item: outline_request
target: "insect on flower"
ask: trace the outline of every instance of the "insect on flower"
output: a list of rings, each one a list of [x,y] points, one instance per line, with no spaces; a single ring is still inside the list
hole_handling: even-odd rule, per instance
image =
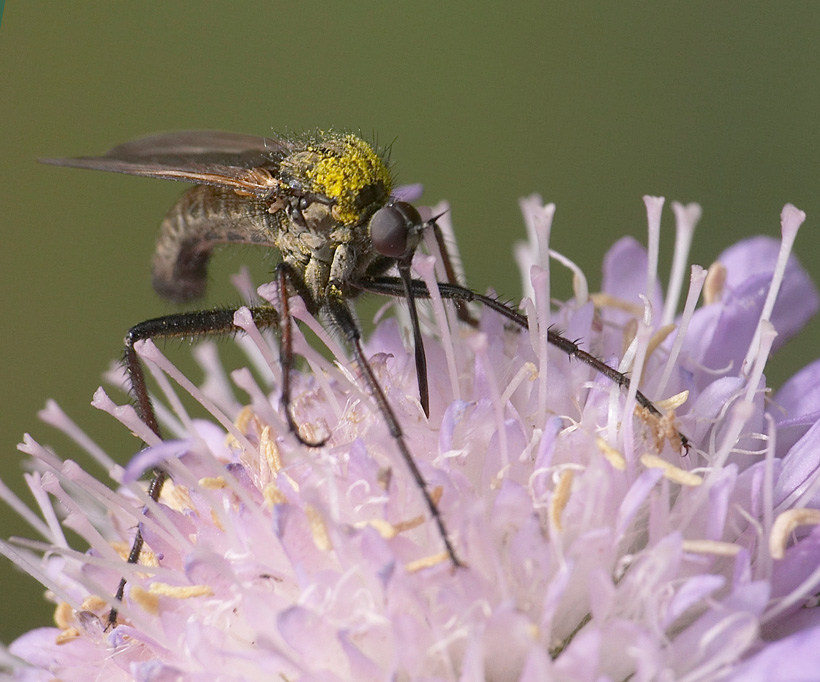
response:
[[[153,261],[153,285],[160,295],[180,303],[197,298],[205,290],[207,262],[214,246],[221,243],[245,243],[273,247],[282,255],[273,275],[279,288],[280,305],[256,305],[249,309],[257,327],[278,329],[281,342],[282,406],[287,423],[295,438],[305,446],[319,448],[327,439],[314,440],[303,435],[291,411],[292,319],[288,303],[289,295],[299,294],[311,315],[321,315],[343,335],[358,370],[425,501],[453,566],[462,565],[435,501],[408,448],[401,427],[363,351],[360,328],[351,310],[351,301],[364,291],[406,299],[413,331],[420,405],[429,415],[429,392],[424,349],[415,301],[431,297],[425,282],[411,277],[411,260],[425,230],[433,230],[441,250],[448,281],[437,284],[441,297],[455,302],[462,322],[473,323],[465,304],[478,301],[526,330],[528,318],[494,298],[478,294],[457,282],[436,219],[425,221],[411,204],[390,196],[394,186],[387,164],[369,143],[352,134],[326,132],[295,138],[269,138],[219,132],[199,131],[155,135],[114,147],[105,156],[43,160],[50,164],[174,180],[193,184],[164,218]],[[236,307],[166,315],[137,324],[125,334],[125,363],[139,416],[160,439],[161,433],[135,346],[141,340],[227,334],[242,331],[234,322]],[[547,340],[568,355],[581,360],[625,389],[630,379],[552,330]],[[168,474],[155,468],[148,492],[156,502]],[[137,563],[143,544],[142,533],[138,529],[127,561]],[[638,391],[637,402],[655,416],[661,415],[651,402]],[[123,599],[125,583],[121,580],[115,600]],[[117,611],[112,608],[108,624],[116,625]],[[688,441],[681,435],[681,445],[688,448]]]

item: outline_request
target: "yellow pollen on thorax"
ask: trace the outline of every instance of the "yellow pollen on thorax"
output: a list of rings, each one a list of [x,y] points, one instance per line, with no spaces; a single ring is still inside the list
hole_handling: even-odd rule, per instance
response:
[[[317,153],[322,157],[307,173],[316,193],[324,195],[335,202],[333,210],[334,216],[345,225],[354,225],[361,221],[363,207],[356,203],[361,191],[368,186],[381,183],[388,195],[392,187],[389,171],[383,161],[370,144],[354,135],[347,135],[342,138],[343,153],[333,154],[321,149],[308,149]]]

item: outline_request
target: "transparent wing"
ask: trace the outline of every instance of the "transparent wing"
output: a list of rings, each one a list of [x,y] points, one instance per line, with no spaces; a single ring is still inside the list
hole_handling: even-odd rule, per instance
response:
[[[44,164],[98,170],[229,188],[244,194],[265,198],[275,193],[278,185],[275,175],[281,160],[291,149],[290,143],[285,140],[217,131],[185,131],[153,135],[116,146],[100,157],[41,159]]]

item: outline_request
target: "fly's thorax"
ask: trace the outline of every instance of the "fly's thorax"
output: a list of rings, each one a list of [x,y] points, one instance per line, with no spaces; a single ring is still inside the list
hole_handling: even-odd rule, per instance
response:
[[[277,214],[279,228],[275,240],[275,246],[282,252],[284,259],[297,263],[306,263],[310,258],[330,263],[338,246],[344,244],[355,244],[359,252],[366,253],[370,250],[367,225],[359,225],[347,226],[335,219],[330,206],[314,202],[300,211],[297,217],[283,210]]]
[[[340,225],[333,217],[329,206],[313,202],[299,211],[298,216],[285,210],[278,213],[279,219],[279,233],[276,245],[282,252],[284,256],[290,254],[299,259],[314,257],[330,260],[334,246],[335,234]]]
[[[293,192],[309,199],[314,198],[327,200],[332,218],[345,227],[363,226],[365,230],[367,222],[374,212],[387,202],[393,185],[389,170],[383,160],[370,144],[353,134],[325,133],[305,142],[303,148],[294,150],[282,160],[279,170],[279,180]]]
[[[298,220],[284,210],[275,214],[279,225],[273,245],[281,252],[283,261],[287,263],[300,275],[308,297],[306,301],[311,312],[316,312],[319,303],[325,296],[326,288],[331,278],[345,282],[362,276],[376,255],[371,245],[367,225],[345,226],[331,216],[331,206],[315,203],[302,210]]]

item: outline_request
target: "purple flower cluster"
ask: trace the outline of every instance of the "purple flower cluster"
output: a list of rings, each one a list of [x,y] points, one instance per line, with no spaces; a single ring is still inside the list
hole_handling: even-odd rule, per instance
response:
[[[56,626],[29,631],[10,645],[9,680],[289,680],[601,681],[820,680],[820,360],[806,367],[772,396],[764,375],[766,360],[818,310],[818,293],[790,250],[804,214],[789,205],[782,212],[782,239],[751,237],[726,250],[708,270],[685,267],[699,207],[673,205],[678,225],[674,263],[665,294],[657,280],[661,200],[648,197],[649,249],[624,237],[605,256],[602,292],[591,295],[582,272],[547,244],[554,210],[534,197],[521,202],[531,239],[516,252],[525,277],[529,331],[511,327],[496,312],[482,311],[478,331],[457,325],[447,303],[433,299],[424,319],[431,391],[430,419],[420,410],[413,358],[406,330],[394,317],[382,321],[367,341],[367,354],[434,497],[464,567],[453,568],[418,488],[357,374],[331,337],[303,311],[295,310],[336,355],[333,364],[298,336],[297,349],[311,369],[295,376],[293,414],[309,435],[330,437],[322,449],[305,449],[289,434],[279,406],[276,346],[239,311],[250,367],[227,376],[210,344],[196,348],[207,378],[199,387],[190,382],[149,342],[138,348],[159,386],[158,412],[170,439],[160,443],[127,406],[116,406],[101,389],[94,400],[150,444],[125,470],[119,467],[52,404],[45,414],[109,470],[119,489],[110,489],[28,437],[20,448],[32,456],[35,470],[26,477],[40,512],[30,510],[5,489],[1,493],[31,524],[41,540],[1,544],[0,550],[44,584],[56,603]],[[546,343],[551,326],[633,378],[627,393]],[[558,307],[549,300],[549,267],[557,263],[571,268],[576,296]],[[172,475],[158,504],[150,502],[137,478],[158,462]],[[129,580],[117,628],[106,629],[106,616],[121,574]],[[137,522],[147,542],[140,565],[123,564]],[[206,406],[208,419],[191,418],[175,392],[174,384]],[[417,255],[414,268],[431,286],[436,276],[434,257]],[[662,419],[636,405],[637,386],[666,412]],[[69,547],[63,525],[88,542],[86,553]],[[680,314],[675,314],[687,274],[690,282]],[[277,298],[270,284],[259,295]],[[239,401],[231,385],[248,395]]]

